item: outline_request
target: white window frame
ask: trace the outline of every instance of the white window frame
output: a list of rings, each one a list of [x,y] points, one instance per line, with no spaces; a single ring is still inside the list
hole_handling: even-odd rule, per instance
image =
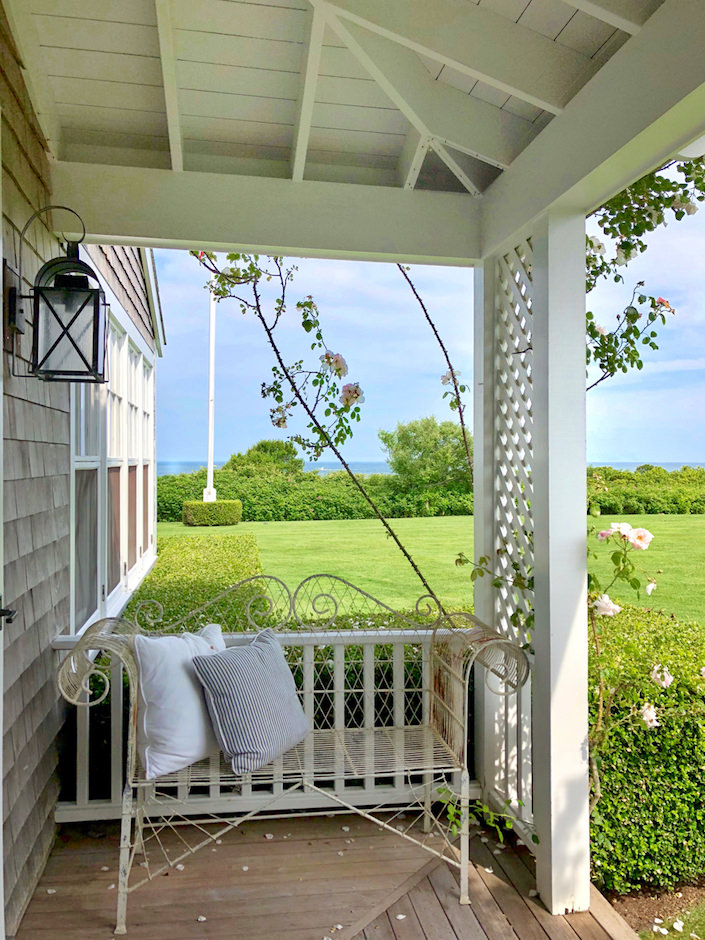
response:
[[[154,353],[147,345],[128,316],[116,305],[108,311],[108,327],[119,341],[110,345],[113,353],[108,364],[107,383],[100,387],[97,411],[99,454],[85,456],[77,439],[79,431],[78,421],[84,422],[84,411],[81,405],[86,393],[77,382],[70,385],[70,547],[70,628],[72,634],[79,633],[101,617],[118,615],[124,608],[133,592],[156,562],[155,520],[156,516],[156,448],[153,432],[149,437],[152,446],[148,453],[145,448],[145,422],[155,415]],[[98,474],[98,507],[97,536],[98,542],[97,589],[98,607],[84,624],[76,624],[76,470],[95,469]],[[108,469],[120,467],[120,577],[114,589],[108,595]],[[128,571],[128,469],[136,466],[136,561]],[[120,425],[120,455],[113,452],[110,423],[116,417]],[[142,550],[144,499],[149,501],[147,546]],[[144,465],[150,467],[149,492],[143,492]],[[118,377],[119,397],[112,396],[110,375]],[[136,406],[134,425],[134,448],[130,436],[130,412]],[[131,388],[129,373],[132,355],[134,372]]]

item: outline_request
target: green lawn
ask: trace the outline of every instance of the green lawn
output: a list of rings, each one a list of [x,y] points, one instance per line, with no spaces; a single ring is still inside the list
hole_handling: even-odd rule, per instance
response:
[[[308,575],[323,572],[343,576],[391,606],[409,608],[422,591],[420,581],[375,520],[342,520],[344,521],[243,523],[237,526],[217,528],[187,527],[179,523],[159,523],[159,536],[219,534],[249,532],[256,534],[264,572],[278,575],[292,586]],[[653,532],[655,538],[646,552],[639,553],[638,561],[658,580],[658,588],[649,599],[643,594],[637,602],[630,590],[616,589],[611,592],[614,599],[633,602],[675,613],[678,617],[705,623],[705,515],[645,515],[639,516],[602,517],[587,520],[598,528],[608,528],[611,521],[629,521],[634,527],[641,526]],[[472,551],[472,517],[439,517],[395,520],[393,524],[439,597],[448,605],[465,607],[473,600],[468,568],[454,566],[455,555],[462,550],[469,556]],[[607,551],[605,561],[595,568],[600,576],[608,573]]]
[[[344,577],[394,608],[408,609],[424,591],[421,583],[407,562],[376,520],[342,520],[338,521],[274,522],[246,522],[233,527],[206,528],[185,526],[179,523],[158,523],[158,536],[187,535],[251,532],[257,536],[263,572],[277,576],[293,587],[310,574],[328,573]],[[438,596],[447,604],[459,608],[466,607],[473,599],[468,567],[458,569],[453,562],[459,551],[472,555],[472,517],[460,516],[416,519],[408,518],[393,521],[393,526]]]

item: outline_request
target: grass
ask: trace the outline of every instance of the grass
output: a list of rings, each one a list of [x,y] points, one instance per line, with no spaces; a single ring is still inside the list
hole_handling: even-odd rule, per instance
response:
[[[660,926],[667,930],[672,937],[681,937],[686,938],[696,936],[700,938],[705,936],[705,904],[680,912],[677,918],[669,917],[663,918],[663,922]],[[644,940],[655,940],[662,935],[653,933],[653,929],[650,927],[639,931],[639,936]],[[673,920],[680,920],[683,924],[681,931],[677,932],[673,930]]]
[[[603,516],[589,520],[597,529],[608,528],[612,521],[627,521],[634,527],[644,527],[654,534],[654,538],[647,551],[635,553],[635,559],[658,583],[656,591],[648,598],[643,591],[638,599],[630,589],[617,586],[610,590],[610,597],[646,607],[651,607],[673,613],[679,618],[705,624],[705,515],[622,515],[618,516]],[[609,572],[608,552],[602,552],[603,558],[590,566],[605,584]],[[647,578],[642,575],[642,584],[646,583]]]
[[[344,520],[334,521],[243,523],[233,527],[195,528],[176,523],[159,523],[158,536],[207,536],[215,538],[227,534],[254,533],[257,539],[264,572],[276,574],[292,586],[310,574],[324,572],[343,576],[393,607],[409,608],[423,590],[418,578],[375,520]],[[616,589],[611,592],[616,599],[673,612],[679,618],[705,623],[705,515],[639,515],[589,519],[588,524],[607,529],[611,521],[624,521],[649,529],[655,536],[650,548],[637,559],[658,581],[657,591],[648,599],[644,593],[637,599],[629,589]],[[472,517],[437,517],[433,518],[394,520],[393,525],[437,594],[448,606],[465,607],[473,601],[468,568],[457,568],[453,562],[459,551],[472,552]],[[609,565],[606,551],[603,559],[593,566],[600,577],[606,577]]]
[[[223,534],[253,533],[257,537],[263,572],[278,576],[292,587],[311,574],[328,573],[344,577],[395,609],[409,609],[424,591],[423,586],[407,562],[376,520],[338,520],[332,521],[280,522],[245,522],[233,527],[200,528],[196,531],[179,523],[158,523],[158,537],[202,535],[206,533],[216,538]],[[472,516],[393,520],[393,525],[439,598],[450,607],[465,608],[472,603],[472,590],[468,568],[457,568],[453,562],[458,552],[472,553]]]

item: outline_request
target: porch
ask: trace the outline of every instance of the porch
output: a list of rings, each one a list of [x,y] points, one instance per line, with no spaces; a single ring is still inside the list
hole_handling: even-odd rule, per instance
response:
[[[552,916],[534,895],[533,856],[522,846],[502,848],[489,834],[477,832],[471,840],[470,907],[459,906],[457,872],[414,845],[355,815],[324,815],[291,819],[262,819],[248,823],[187,861],[183,871],[174,870],[139,889],[132,904],[128,936],[134,940],[176,940],[207,937],[236,937],[240,940],[283,937],[293,940],[455,940],[578,940],[636,940],[636,935],[598,892],[592,888],[590,912]],[[76,940],[110,940],[114,926],[119,832],[117,823],[63,826],[15,940],[48,940],[58,935]]]

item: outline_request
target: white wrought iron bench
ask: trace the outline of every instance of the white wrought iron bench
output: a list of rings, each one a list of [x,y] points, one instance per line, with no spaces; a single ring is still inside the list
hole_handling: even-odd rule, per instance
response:
[[[494,633],[468,613],[446,613],[433,597],[420,598],[412,615],[401,615],[341,578],[321,574],[304,580],[293,593],[276,577],[260,576],[244,580],[164,630],[161,607],[152,601],[139,606],[133,622],[117,618],[100,620],[85,631],[59,669],[59,688],[66,699],[79,707],[105,703],[121,662],[130,686],[120,848],[116,935],[126,933],[127,896],[134,889],[259,813],[291,814],[324,810],[355,811],[460,868],[460,903],[467,903],[470,781],[467,750],[469,684],[473,663],[482,664],[488,685],[501,696],[515,693],[525,682],[530,670],[525,652],[512,640]],[[219,753],[176,773],[147,781],[137,758],[136,738],[139,678],[133,639],[137,633],[193,631],[210,622],[221,623],[228,645],[250,643],[254,631],[274,627],[294,675],[301,700],[313,729],[303,742],[265,768],[237,777]],[[446,814],[435,810],[439,798],[456,803],[455,824],[449,826]],[[179,823],[196,819],[195,836]],[[404,812],[403,826],[395,815]]]

